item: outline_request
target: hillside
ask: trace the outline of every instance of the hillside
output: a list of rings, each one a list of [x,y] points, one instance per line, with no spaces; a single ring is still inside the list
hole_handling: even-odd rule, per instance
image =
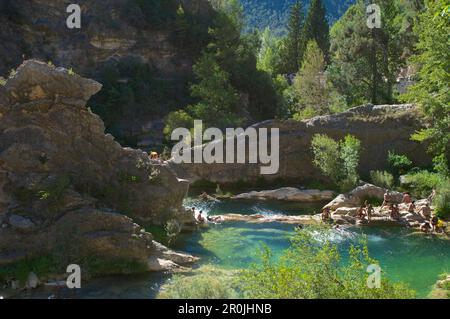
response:
[[[279,0],[275,1],[271,0],[241,0],[241,2],[244,7],[247,23],[249,29],[255,28],[262,29],[269,27],[277,33],[279,34],[284,32],[285,24],[289,13],[289,9],[296,0]],[[341,17],[352,3],[353,4],[356,0],[325,0],[325,3],[328,14],[328,18],[331,24],[332,23]],[[303,0],[305,8],[309,5],[310,0]]]

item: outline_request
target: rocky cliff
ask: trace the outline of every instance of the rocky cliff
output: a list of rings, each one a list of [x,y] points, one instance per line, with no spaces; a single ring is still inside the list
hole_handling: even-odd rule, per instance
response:
[[[143,262],[151,269],[173,267],[173,262],[188,262],[194,259],[189,256],[173,254],[153,240],[152,235],[134,223],[133,219],[148,224],[161,224],[170,219],[189,222],[193,218],[180,207],[187,190],[187,183],[179,179],[166,164],[150,162],[147,154],[142,151],[121,147],[111,135],[105,135],[103,121],[86,107],[86,101],[101,89],[101,85],[94,81],[83,78],[63,68],[57,68],[30,59],[21,65],[4,86],[0,86],[0,266],[57,252],[69,262],[93,256],[112,259]]]
[[[129,145],[146,147],[161,143],[162,133],[154,129],[155,125],[159,127],[161,118],[174,108],[179,108],[186,104],[186,98],[189,94],[188,87],[192,77],[192,66],[204,44],[196,36],[207,34],[208,24],[213,13],[208,0],[81,0],[77,1],[63,0],[1,0],[0,8],[0,76],[7,78],[11,70],[16,68],[25,59],[36,59],[72,69],[80,75],[95,79],[103,84],[108,83],[104,91],[96,97],[99,103],[91,103],[92,107],[107,108],[104,112],[96,110],[103,118],[109,131]],[[69,15],[66,11],[67,6],[72,3],[80,4],[81,10],[81,29],[68,29],[65,21]],[[176,12],[179,4],[183,4],[188,31],[180,31],[176,18]],[[127,98],[108,99],[111,91],[127,91]],[[118,113],[117,118],[109,119],[105,114]],[[134,90],[134,99],[129,96],[130,90]],[[105,100],[111,100],[111,105],[105,106]],[[145,73],[141,78],[135,73]],[[128,84],[134,81],[140,85]]]
[[[318,181],[327,181],[318,168],[313,165],[312,161],[311,140],[315,133],[325,134],[337,140],[342,138],[347,134],[352,134],[361,140],[363,148],[361,154],[359,170],[362,177],[367,177],[371,170],[383,170],[387,165],[387,155],[390,150],[406,155],[418,166],[429,164],[431,160],[427,154],[424,145],[411,141],[410,135],[423,126],[419,111],[412,105],[383,105],[379,106],[369,105],[363,105],[339,114],[316,117],[309,120],[301,121],[290,120],[286,121],[272,120],[254,125],[255,128],[280,128],[280,168],[278,173],[273,175],[260,175],[260,165],[252,164],[172,164],[180,176],[192,181],[203,180],[220,183],[234,183],[242,181],[259,181],[263,178],[272,181],[282,178],[285,182],[300,185]]]

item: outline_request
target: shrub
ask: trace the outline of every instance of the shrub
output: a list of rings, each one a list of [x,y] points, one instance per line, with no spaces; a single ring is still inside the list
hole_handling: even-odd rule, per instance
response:
[[[171,135],[173,131],[177,128],[184,128],[191,129],[194,125],[194,119],[188,114],[186,112],[182,110],[177,110],[179,111],[170,112],[165,121],[165,125],[163,133],[166,140],[169,141],[171,140]]]
[[[388,151],[388,159],[389,165],[393,174],[397,176],[404,174],[410,169],[412,168],[413,164],[411,160],[405,155],[399,155],[392,151]]]
[[[183,276],[175,275],[168,285],[162,287],[161,291],[157,298],[164,299],[234,299],[240,297],[238,291],[236,282],[233,278],[234,273],[231,271],[223,270],[204,266],[194,271],[192,275],[188,276]]]
[[[387,298],[397,299],[414,297],[416,293],[404,285],[391,282],[385,274],[381,277],[381,287],[377,289],[370,289],[367,284],[369,274],[366,272],[368,265],[379,264],[369,256],[366,240],[350,247],[348,252],[349,256],[348,260],[343,258],[337,245],[331,241],[332,230],[322,226],[311,226],[303,230],[298,231],[292,241],[291,245],[278,260],[274,261],[272,257],[272,252],[267,248],[262,252],[261,263],[252,265],[248,270],[243,270],[240,276],[244,296],[249,298],[286,299],[328,299],[332,298],[343,299],[380,299]]]
[[[438,185],[436,192],[437,194],[433,202],[434,207],[435,206],[437,215],[442,218],[446,218],[450,216],[450,179],[446,179]]]
[[[314,158],[313,163],[327,176],[337,185],[339,185],[342,191],[347,191],[356,186],[358,182],[359,178],[357,170],[359,162],[359,156],[361,148],[361,143],[355,136],[347,135],[342,141],[337,142],[325,135],[319,134],[315,134],[312,140],[312,150],[314,154]]]
[[[390,189],[394,186],[394,179],[393,175],[388,172],[384,171],[371,171],[370,173],[371,181],[374,185],[385,188]]]
[[[311,107],[305,107],[293,115],[293,119],[297,121],[301,121],[303,120],[310,119],[318,115],[320,115],[317,111],[317,110]]]
[[[424,170],[415,173],[411,173],[406,176],[406,180],[411,186],[412,191],[415,196],[425,197],[429,195],[433,189],[436,189],[443,180],[442,175]]]

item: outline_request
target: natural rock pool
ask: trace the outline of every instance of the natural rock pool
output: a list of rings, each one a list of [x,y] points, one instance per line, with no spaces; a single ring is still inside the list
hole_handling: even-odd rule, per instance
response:
[[[334,239],[344,251],[360,236],[366,235],[371,256],[379,261],[383,272],[392,279],[405,282],[416,291],[419,298],[426,298],[439,275],[450,270],[450,241],[430,235],[414,234],[410,230],[398,227],[380,228],[362,228],[354,227],[345,232],[336,232]],[[259,224],[240,222],[230,222],[218,225],[210,225],[193,234],[183,234],[176,243],[174,248],[199,256],[202,260],[194,267],[209,265],[217,268],[234,269],[243,268],[256,261],[259,248],[264,244],[270,247],[274,252],[279,253],[289,245],[289,237],[294,233],[294,226],[280,223],[263,223]],[[47,297],[55,293],[57,297],[78,298],[155,298],[162,284],[170,280],[170,276],[162,274],[146,274],[135,276],[122,276],[103,278],[83,284],[83,289],[76,291],[63,290],[58,292],[41,289],[21,297]],[[243,201],[226,201],[205,203],[195,199],[188,199],[184,201],[186,207],[194,206],[211,215],[231,213],[246,214],[281,214],[292,215],[309,214],[319,210],[323,203],[294,203]]]

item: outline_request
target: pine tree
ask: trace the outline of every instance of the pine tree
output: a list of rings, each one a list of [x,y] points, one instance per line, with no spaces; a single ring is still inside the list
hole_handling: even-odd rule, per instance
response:
[[[288,33],[285,39],[285,43],[284,58],[285,62],[284,73],[290,74],[298,72],[301,61],[303,55],[302,44],[302,31],[304,23],[304,19],[303,8],[301,1],[297,0],[291,8],[289,20],[288,25]]]
[[[303,43],[307,43],[311,40],[315,40],[325,56],[326,61],[328,61],[329,53],[330,42],[329,37],[329,25],[326,18],[326,10],[324,5],[321,0],[312,0],[309,8],[305,23],[302,38],[303,36]]]

